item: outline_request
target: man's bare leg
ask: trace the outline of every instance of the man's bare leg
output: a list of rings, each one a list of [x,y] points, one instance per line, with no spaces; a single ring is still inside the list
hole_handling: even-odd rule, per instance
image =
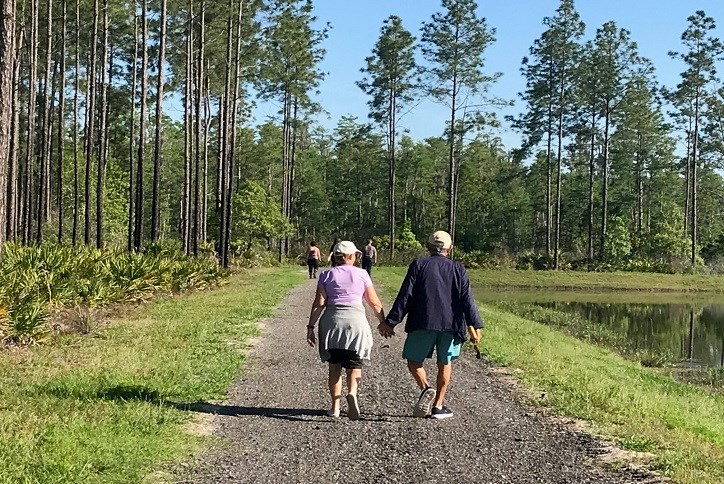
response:
[[[452,363],[442,364],[438,362],[437,365],[438,369],[437,378],[437,391],[433,406],[436,407],[441,407],[443,403],[447,389],[451,379]]]
[[[407,364],[410,372],[421,390],[427,388],[428,384],[424,367],[422,362],[415,362],[408,360]]]
[[[408,368],[416,382],[421,390],[420,396],[414,406],[413,412],[413,416],[419,418],[426,417],[430,412],[435,394],[435,390],[429,387],[425,371],[422,362],[414,362],[408,360]]]

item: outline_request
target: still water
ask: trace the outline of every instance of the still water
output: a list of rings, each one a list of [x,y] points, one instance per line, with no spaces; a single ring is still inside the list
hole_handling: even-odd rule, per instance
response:
[[[672,294],[624,293],[610,292],[593,294],[571,291],[506,291],[483,289],[476,292],[476,299],[482,303],[516,302],[533,304],[576,315],[594,323],[599,323],[627,340],[631,348],[647,350],[659,354],[669,355],[676,364],[720,368],[724,367],[724,296],[706,299],[687,294]]]

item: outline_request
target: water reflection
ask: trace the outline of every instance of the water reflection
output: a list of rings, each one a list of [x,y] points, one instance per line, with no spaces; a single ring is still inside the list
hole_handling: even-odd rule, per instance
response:
[[[483,291],[475,296],[482,302],[495,302],[503,299],[509,302],[525,302],[576,315],[594,324],[600,324],[624,338],[629,348],[635,350],[646,350],[653,353],[670,356],[678,364],[687,366],[724,367],[724,304],[707,301],[698,303],[688,296],[690,302],[662,303],[660,295],[655,296],[653,301],[645,301],[647,295],[639,294],[639,302],[630,302],[631,293],[625,296],[624,302],[618,301],[616,293],[588,295],[569,291],[565,293],[518,291]],[[675,295],[669,295],[671,300],[687,300]]]

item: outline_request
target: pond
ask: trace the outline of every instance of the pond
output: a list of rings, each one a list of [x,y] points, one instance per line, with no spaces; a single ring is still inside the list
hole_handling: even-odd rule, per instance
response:
[[[494,305],[526,317],[559,326],[565,326],[575,335],[596,333],[592,339],[609,345],[627,355],[656,355],[654,359],[666,364],[681,367],[724,368],[724,296],[698,296],[690,294],[625,292],[589,293],[574,291],[551,291],[503,290],[482,288],[475,291],[476,299],[481,303]],[[555,313],[565,313],[565,318],[554,319]],[[578,326],[570,330],[571,321],[575,321]]]

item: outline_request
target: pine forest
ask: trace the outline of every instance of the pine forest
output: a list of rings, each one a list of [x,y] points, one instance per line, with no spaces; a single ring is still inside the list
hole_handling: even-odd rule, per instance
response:
[[[496,40],[496,27],[488,24],[475,0],[443,0],[438,12],[418,28],[393,15],[384,21],[355,84],[368,98],[369,118],[341,117],[332,131],[319,124],[325,94],[317,95],[329,26],[316,17],[312,0],[21,0],[4,2],[0,34],[0,212],[0,242],[29,246],[52,244],[120,249],[138,253],[169,245],[189,255],[212,254],[224,268],[236,257],[296,258],[310,240],[330,241],[336,236],[358,241],[373,238],[386,259],[416,248],[432,230],[442,227],[454,235],[457,256],[471,265],[500,264],[556,269],[685,271],[724,263],[724,182],[721,171],[724,152],[724,91],[717,76],[724,48],[715,34],[715,20],[699,10],[689,17],[678,51],[668,54],[681,71],[678,85],[658,85],[655,65],[640,54],[630,32],[611,21],[597,27],[584,26],[572,0],[565,0],[541,22],[541,34],[521,56],[520,72],[492,73],[485,64],[486,51]],[[439,136],[416,140],[399,127],[402,116],[415,116],[414,104],[424,97],[446,105],[446,117],[429,121],[439,126]],[[519,114],[500,116],[498,108],[514,101],[489,97],[489,87],[507,76],[523,75],[526,89],[518,95]],[[496,132],[503,123],[514,126],[524,141],[521,146],[505,147]],[[255,123],[250,113],[260,103],[272,103],[278,115]]]

